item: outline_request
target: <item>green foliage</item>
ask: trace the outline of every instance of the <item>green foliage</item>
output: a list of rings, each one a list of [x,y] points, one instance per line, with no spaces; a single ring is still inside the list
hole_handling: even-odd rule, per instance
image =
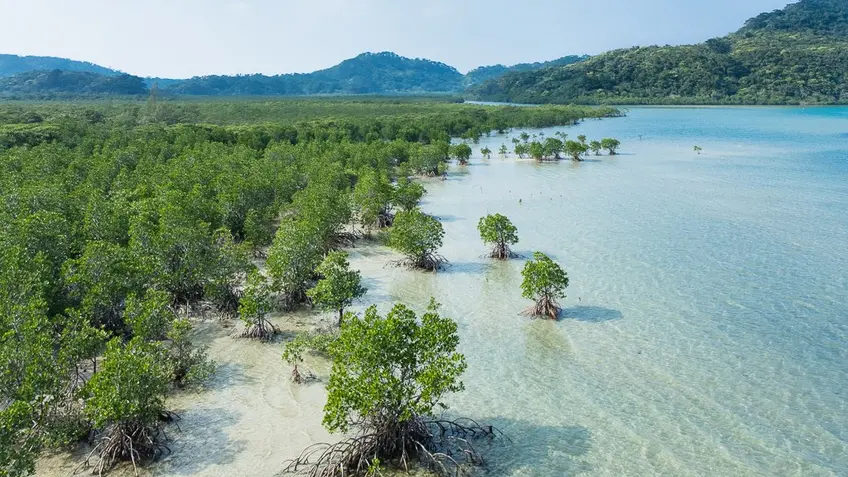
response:
[[[540,142],[534,141],[529,143],[528,148],[529,155],[535,159],[540,160],[545,157],[545,148]]]
[[[128,297],[125,312],[125,320],[131,329],[134,336],[144,340],[155,341],[163,340],[176,316],[171,308],[167,293],[148,289],[142,299],[133,294]]]
[[[507,73],[517,72],[532,71],[555,66],[563,66],[583,61],[589,58],[587,55],[571,55],[545,62],[527,63],[517,64],[509,67],[502,65],[482,66],[468,72],[465,76],[462,84],[466,87],[473,86],[502,76]]]
[[[450,151],[450,155],[460,163],[464,165],[467,164],[473,152],[471,148],[468,144],[463,143],[459,143],[451,146]]]
[[[518,243],[517,229],[506,216],[499,214],[489,214],[479,220],[477,229],[480,233],[481,238],[485,244],[495,244],[491,257],[503,259],[511,257],[509,246]]]
[[[339,324],[341,324],[345,308],[351,305],[353,301],[363,296],[367,291],[361,284],[361,276],[359,271],[350,269],[350,265],[347,259],[347,252],[335,251],[328,254],[315,271],[322,277],[313,288],[306,293],[314,304],[325,309],[339,311]]]
[[[444,230],[442,224],[435,218],[416,210],[412,210],[398,213],[395,219],[393,227],[390,233],[389,246],[403,254],[407,257],[407,264],[413,267],[434,270],[438,268],[442,261],[436,252],[442,245]]]
[[[153,439],[158,429],[149,420],[174,380],[179,387],[202,380],[211,370],[203,350],[193,350],[188,322],[173,319],[173,313],[210,301],[224,314],[238,307],[250,337],[269,338],[277,330],[268,320],[273,290],[252,264],[250,254],[270,244],[267,267],[273,286],[289,307],[303,300],[323,256],[341,244],[351,219],[351,189],[366,176],[399,180],[391,202],[407,214],[406,236],[415,242],[418,232],[424,239],[408,248],[426,267],[438,263],[435,254],[444,233],[439,222],[429,216],[420,221],[414,210],[425,190],[401,172],[443,174],[452,137],[478,135],[497,128],[567,125],[581,118],[614,115],[615,110],[568,107],[513,108],[467,105],[417,98],[331,98],[323,100],[179,102],[7,102],[0,104],[0,404],[0,468],[4,473],[27,471],[42,450],[79,438],[97,421],[99,451],[106,449],[107,463],[129,455],[124,437],[129,434]],[[95,361],[109,338],[126,339],[137,334],[126,347],[113,340],[103,360]],[[141,445],[145,457],[154,457],[161,447]],[[81,388],[89,391],[85,414],[79,402]],[[84,384],[96,362],[100,378]],[[140,419],[146,422],[120,423],[115,419]],[[125,396],[143,386],[147,393]]]
[[[593,140],[589,144],[589,149],[596,155],[600,155],[600,152],[603,148],[601,142]]]
[[[506,145],[504,144],[502,144],[499,149],[499,155],[504,159],[508,157],[508,149]]]
[[[565,142],[564,148],[564,152],[570,156],[574,161],[578,161],[582,160],[582,156],[590,149],[585,143],[574,141],[569,140]]]
[[[167,363],[164,359],[163,350],[159,344],[148,342],[135,338],[125,345],[118,339],[114,339],[108,343],[101,368],[86,385],[89,396],[86,402],[85,413],[89,416],[95,428],[103,428],[111,424],[131,422],[149,426],[156,426],[160,417],[165,409],[164,402],[170,380]]]
[[[250,259],[249,243],[236,243],[228,230],[222,228],[216,231],[213,237],[215,246],[215,261],[217,265],[211,268],[209,279],[205,286],[204,294],[223,316],[232,316],[236,313],[240,296],[239,286],[244,282],[246,275],[255,268]]]
[[[164,90],[176,94],[237,96],[252,95],[270,96],[283,95],[338,94],[364,94],[410,92],[446,92],[459,90],[463,76],[455,69],[444,64],[424,59],[409,59],[387,52],[377,53],[365,53],[327,69],[307,74],[292,74],[273,76],[256,75],[236,76],[206,76],[178,82],[168,87]]]
[[[601,148],[608,150],[610,155],[615,155],[617,150],[620,146],[620,141],[616,139],[610,138],[604,138],[600,143]]]
[[[46,71],[53,70],[78,71],[96,73],[107,75],[114,75],[119,73],[117,71],[99,66],[91,63],[71,60],[63,58],[36,56],[22,56],[6,54],[0,54],[0,76],[11,76],[15,74],[30,71]]]
[[[167,361],[171,379],[179,388],[198,386],[208,380],[215,370],[215,363],[208,359],[206,348],[196,348],[191,340],[192,325],[188,319],[178,319],[173,321],[167,335],[168,342],[167,347]]]
[[[843,0],[802,0],[783,9],[753,18],[737,33],[696,45],[637,47],[612,51],[572,65],[506,75],[473,88],[472,96],[480,99],[526,103],[709,104],[782,104],[817,103],[842,104],[848,101],[846,74],[848,67],[848,7]]]
[[[272,311],[273,307],[271,300],[271,291],[267,279],[257,270],[253,270],[248,276],[246,281],[244,294],[241,298],[239,306],[239,315],[246,326],[251,326],[258,325]]]
[[[302,220],[286,220],[280,225],[268,255],[266,266],[273,285],[274,290],[283,293],[287,300],[289,307],[303,301],[308,284],[314,273],[315,269],[322,260],[324,238],[320,229],[310,221]]]
[[[465,358],[456,351],[459,341],[456,322],[438,315],[436,303],[432,303],[419,322],[414,312],[399,303],[383,318],[378,313],[376,307],[370,307],[363,317],[349,315],[338,339],[330,345],[329,352],[334,364],[327,388],[328,396],[323,423],[329,431],[344,433],[364,422],[370,422],[381,427],[390,423],[402,423],[418,417],[431,415],[437,405],[441,405],[445,394],[464,390],[463,384],[459,379],[466,368]]]
[[[353,193],[353,201],[358,211],[359,220],[363,226],[370,228],[381,228],[390,225],[391,219],[389,212],[394,192],[387,177],[372,170],[367,170],[360,175]]]
[[[487,159],[489,159],[491,158],[492,150],[487,147],[485,147],[480,150],[481,155]]]
[[[522,273],[523,280],[522,285],[522,297],[530,299],[534,299],[540,296],[549,296],[559,298],[565,298],[564,291],[568,284],[568,278],[566,274],[559,265],[554,262],[546,255],[540,252],[534,252],[533,260],[530,260],[526,263]]]
[[[393,203],[404,211],[410,211],[415,209],[426,192],[426,189],[418,182],[412,181],[405,177],[400,177],[394,189],[393,199]]]
[[[38,95],[49,97],[62,96],[108,95],[142,95],[147,94],[148,90],[142,78],[126,74],[114,75],[105,75],[91,72],[73,71],[66,71],[55,69],[48,71],[31,71],[19,73],[9,77],[0,77],[0,94],[7,95],[23,95],[27,96]]]

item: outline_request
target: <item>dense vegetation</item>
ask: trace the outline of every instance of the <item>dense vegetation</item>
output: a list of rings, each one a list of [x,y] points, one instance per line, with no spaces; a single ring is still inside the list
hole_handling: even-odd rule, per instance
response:
[[[47,98],[69,96],[100,95],[146,95],[148,91],[143,79],[128,74],[108,75],[89,72],[55,70],[47,71],[32,71],[18,74],[0,79],[0,93],[6,96],[43,97]]]
[[[466,368],[465,357],[456,350],[459,343],[456,322],[439,315],[437,302],[431,300],[430,306],[420,319],[406,306],[398,304],[383,318],[372,305],[361,317],[354,314],[347,315],[340,333],[327,344],[326,350],[333,362],[323,423],[328,430],[350,436],[335,444],[319,444],[308,448],[287,466],[286,473],[318,477],[334,477],[376,475],[382,464],[407,471],[417,462],[441,476],[458,475],[462,464],[482,464],[481,457],[470,442],[472,438],[492,437],[496,434],[492,426],[481,426],[471,421],[449,421],[435,417],[438,410],[446,407],[443,402],[444,394],[462,391],[464,387],[460,377]]]
[[[4,54],[0,54],[0,77],[14,75],[20,73],[35,71],[48,71],[55,70],[74,71],[96,73],[106,75],[116,75],[120,72],[88,62],[76,61],[63,58],[35,56],[23,56]]]
[[[388,52],[378,53],[365,53],[329,68],[306,74],[287,74],[272,76],[257,74],[231,76],[211,75],[181,80],[157,78],[138,78],[92,64],[60,59],[21,58],[9,55],[0,55],[0,77],[10,76],[0,80],[0,95],[10,97],[51,99],[75,96],[104,95],[146,95],[155,87],[159,95],[216,96],[297,96],[322,95],[460,93],[465,87],[503,74],[509,71],[528,71],[548,66],[570,64],[587,58],[580,56],[569,56],[543,63],[528,63],[507,67],[500,65],[477,68],[465,76],[446,64],[424,59],[410,59]]]
[[[506,66],[501,64],[495,65],[478,67],[468,72],[463,79],[463,86],[468,87],[476,85],[502,76],[507,73],[533,71],[549,67],[570,65],[588,59],[589,55],[570,55],[553,60],[544,62],[522,63],[511,66]]]
[[[472,89],[471,95],[479,99],[525,103],[704,104],[749,104],[848,103],[848,0],[803,0],[780,10],[753,18],[737,33],[690,46],[640,47],[612,51],[570,66],[549,68],[525,73],[511,73]]]
[[[5,104],[0,107],[0,474],[15,476],[29,474],[40,451],[74,443],[93,435],[91,464],[100,472],[125,459],[141,464],[167,451],[162,427],[176,416],[168,412],[166,396],[170,390],[203,382],[213,369],[202,350],[191,345],[189,317],[214,311],[223,318],[241,317],[245,336],[270,340],[278,329],[267,319],[270,311],[294,308],[310,302],[340,312],[364,291],[342,255],[331,253],[352,239],[347,232],[369,201],[353,201],[357,185],[367,177],[388,179],[399,220],[412,226],[396,237],[400,245],[422,229],[429,234],[433,223],[414,207],[423,193],[408,176],[431,173],[448,159],[450,136],[477,138],[491,130],[571,124],[582,118],[615,115],[616,110],[569,107],[512,108],[415,101],[314,101],[115,104]],[[411,436],[434,455],[440,444],[419,434],[424,420],[402,418],[387,429]],[[458,372],[413,409],[417,417],[424,416],[444,391],[455,389]],[[343,429],[353,412],[368,418],[341,396],[332,428]],[[382,439],[375,454],[365,449],[363,456],[390,457],[409,453]],[[438,232],[423,250],[408,248],[411,258],[434,257],[431,245],[442,239]],[[433,318],[444,338],[437,346],[451,344],[449,323]],[[408,323],[409,313],[398,308],[386,322]],[[267,272],[259,272],[252,259],[267,254]],[[352,334],[342,342],[361,340]]]
[[[208,76],[194,78],[170,85],[165,91],[177,94],[192,95],[266,95],[361,94],[409,92],[413,93],[458,91],[463,76],[455,69],[445,64],[423,59],[410,59],[388,52],[378,53],[365,53],[327,69],[305,74],[288,74],[275,76],[255,75],[233,76]]]

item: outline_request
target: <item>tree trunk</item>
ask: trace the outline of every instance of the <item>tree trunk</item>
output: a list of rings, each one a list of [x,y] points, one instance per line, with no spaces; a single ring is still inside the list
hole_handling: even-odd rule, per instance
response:
[[[344,312],[344,308],[340,308],[339,311],[338,326],[341,328],[343,320]]]

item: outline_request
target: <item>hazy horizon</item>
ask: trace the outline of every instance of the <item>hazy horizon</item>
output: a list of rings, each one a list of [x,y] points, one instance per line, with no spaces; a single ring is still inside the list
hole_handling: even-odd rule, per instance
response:
[[[257,0],[185,0],[178,2],[151,0],[143,4],[111,0],[80,0],[71,5],[61,0],[0,1],[8,22],[0,32],[0,53],[60,57],[95,63],[139,76],[175,78],[217,74],[263,74],[306,73],[326,68],[364,52],[391,51],[403,56],[444,62],[464,73],[479,66],[545,61],[568,55],[591,54],[638,45],[695,43],[735,31],[750,17],[795,3],[789,0],[720,0],[684,5],[678,0],[598,0],[590,3],[576,0],[528,0],[519,8],[510,2],[469,0],[458,6],[444,0],[418,4],[404,0],[364,0],[357,5],[343,0],[319,0],[308,2]]]

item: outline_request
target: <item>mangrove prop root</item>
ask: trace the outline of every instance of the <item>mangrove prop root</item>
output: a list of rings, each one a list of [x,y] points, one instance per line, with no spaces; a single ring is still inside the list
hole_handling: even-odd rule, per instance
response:
[[[491,426],[481,425],[472,420],[436,420],[417,417],[406,422],[395,425],[362,424],[360,434],[333,444],[318,444],[308,447],[296,458],[287,462],[282,474],[312,477],[332,477],[365,476],[372,462],[376,459],[408,472],[413,461],[442,476],[460,476],[465,465],[478,466],[485,464],[482,457],[471,444],[471,440],[502,436],[501,432]]]
[[[517,258],[518,254],[513,253],[510,249],[507,244],[496,244],[493,248],[488,256],[495,259],[502,260],[507,260],[513,258]]]
[[[443,269],[448,262],[444,257],[436,253],[432,253],[419,257],[406,257],[402,259],[390,262],[390,265],[398,267],[403,267],[411,269],[419,269],[427,271],[437,271]]]
[[[545,296],[538,299],[534,305],[526,309],[523,313],[525,315],[535,317],[546,317],[550,319],[555,320],[560,316],[561,310],[560,306],[550,297]]]
[[[171,451],[165,444],[167,437],[158,426],[152,426],[131,422],[123,422],[110,425],[96,438],[96,444],[84,461],[80,463],[75,472],[81,467],[92,467],[92,473],[101,476],[110,470],[118,463],[128,461],[132,462],[136,477],[138,473],[138,466],[145,463],[151,462]],[[96,456],[97,462],[92,466],[92,461]]]
[[[257,323],[252,324],[248,326],[240,333],[239,337],[244,338],[257,339],[263,341],[268,341],[272,340],[274,336],[280,333],[279,328],[265,318],[260,318]]]

